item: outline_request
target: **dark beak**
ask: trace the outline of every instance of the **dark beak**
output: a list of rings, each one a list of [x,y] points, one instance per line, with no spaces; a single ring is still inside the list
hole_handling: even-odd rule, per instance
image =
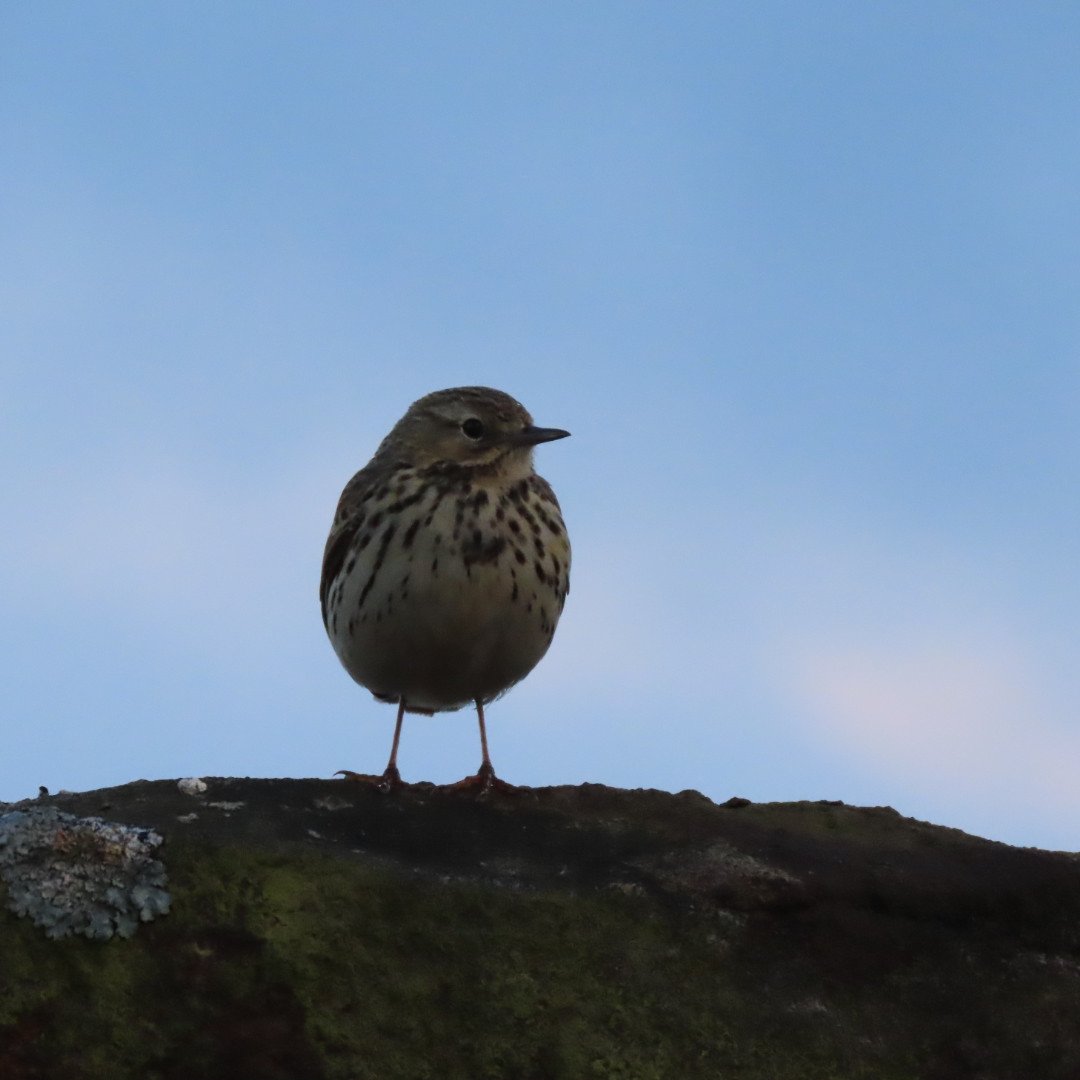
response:
[[[530,426],[510,436],[510,440],[513,444],[521,446],[531,446],[564,438],[570,436],[569,432],[561,429]]]

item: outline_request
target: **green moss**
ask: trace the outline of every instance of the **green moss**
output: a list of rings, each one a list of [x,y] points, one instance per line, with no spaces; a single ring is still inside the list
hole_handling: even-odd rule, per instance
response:
[[[696,975],[709,977],[697,1009],[709,1011],[698,1042],[671,1046],[671,1031],[683,1032],[681,1001],[671,993],[671,979],[683,965],[669,926],[624,898],[531,893],[402,877],[338,859],[267,866],[259,900],[245,914],[275,956],[288,959],[290,982],[309,1019],[308,1033],[336,1065],[328,1070],[331,1077],[661,1076],[676,1074],[687,1061],[731,1040],[716,1002],[724,990],[717,956],[700,955]]]
[[[403,875],[365,862],[305,856],[283,860],[230,850],[191,863],[199,872],[172,878],[178,900],[172,934],[193,911],[219,925],[242,926],[256,940],[264,979],[287,985],[305,1019],[304,1034],[330,1080],[378,1078],[649,1078],[708,1076],[831,1078],[888,1075],[880,1069],[836,1071],[837,1045],[811,1025],[774,1024],[730,977],[732,940],[740,925],[730,920],[691,918],[661,912],[647,899],[615,893],[534,892]],[[217,989],[237,996],[244,990],[218,971]]]
[[[932,971],[925,959],[874,972],[833,974],[821,958],[832,943],[826,926],[821,950],[796,921],[782,938],[770,920],[665,909],[646,896],[614,890],[534,891],[407,873],[368,859],[323,856],[299,847],[294,855],[175,841],[167,849],[174,911],[125,942],[49,941],[26,923],[5,915],[0,923],[0,1076],[28,1080],[62,1075],[71,1080],[179,1080],[179,1076],[226,1080],[431,1080],[731,1077],[754,1080],[914,1080],[920,1056],[934,1052],[911,1039],[912,1005],[938,978],[942,1002],[956,984]],[[964,974],[960,953],[943,967]],[[1005,994],[992,1006],[1007,1009]]]

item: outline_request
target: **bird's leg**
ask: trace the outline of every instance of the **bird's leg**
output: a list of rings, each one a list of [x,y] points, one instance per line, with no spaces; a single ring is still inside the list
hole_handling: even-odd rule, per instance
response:
[[[402,782],[396,763],[404,714],[406,706],[405,699],[403,695],[399,701],[390,757],[383,776],[382,788],[388,791],[401,786]]]
[[[334,775],[343,775],[347,780],[374,783],[380,790],[389,793],[403,786],[396,762],[402,726],[406,705],[405,700],[402,696],[399,702],[389,763],[381,776],[357,773],[347,770],[340,770]]]
[[[476,775],[462,780],[449,786],[451,790],[462,790],[476,788],[480,795],[485,795],[494,790],[504,793],[511,793],[517,790],[514,786],[500,779],[496,775],[489,754],[482,700],[476,698],[475,702],[480,732],[482,755],[482,763]]]

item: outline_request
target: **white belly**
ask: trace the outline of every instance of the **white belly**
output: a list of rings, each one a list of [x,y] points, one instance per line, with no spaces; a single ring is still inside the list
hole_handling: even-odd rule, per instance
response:
[[[380,697],[396,701],[403,697],[410,709],[439,711],[459,708],[476,700],[488,701],[525,677],[546,653],[562,608],[569,557],[564,531],[544,539],[550,550],[541,558],[537,540],[522,538],[517,551],[510,542],[499,550],[493,504],[462,516],[459,501],[444,498],[434,506],[434,498],[409,509],[385,544],[386,522],[380,522],[364,547],[331,585],[330,637],[336,652],[351,677]],[[407,545],[404,539],[416,518],[420,521]]]

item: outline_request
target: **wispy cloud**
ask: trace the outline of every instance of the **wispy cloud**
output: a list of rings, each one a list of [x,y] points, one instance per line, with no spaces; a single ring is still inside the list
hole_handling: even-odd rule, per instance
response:
[[[938,537],[878,535],[834,520],[832,532],[802,528],[799,554],[785,577],[773,583],[761,605],[772,609],[774,683],[780,700],[836,757],[867,774],[878,789],[919,793],[937,814],[993,835],[1006,827],[1003,809],[1018,791],[1023,793],[1017,819],[1080,812],[1080,792],[1074,779],[1080,758],[1080,735],[1073,719],[1080,708],[1080,682],[1061,661],[1063,644],[1076,632],[1075,621],[1035,594],[1018,588],[1024,576],[1006,572],[1000,556],[972,549],[961,553]],[[1064,832],[1064,845],[1080,847],[1080,837]]]

